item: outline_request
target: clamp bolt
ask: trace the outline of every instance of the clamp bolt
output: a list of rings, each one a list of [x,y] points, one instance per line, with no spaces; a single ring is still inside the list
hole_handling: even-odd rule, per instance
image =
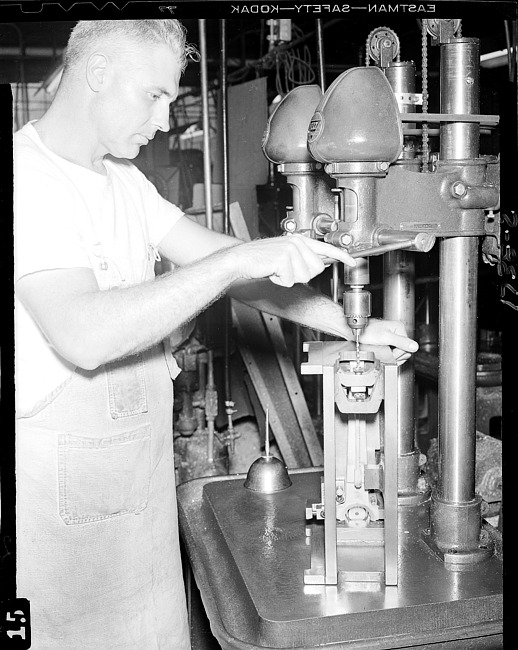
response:
[[[282,221],[281,225],[284,230],[289,233],[292,233],[296,231],[297,227],[295,220],[286,218]]]
[[[465,184],[460,181],[456,181],[452,186],[451,189],[452,195],[456,198],[461,198],[466,195],[467,191],[467,186],[466,188]]]

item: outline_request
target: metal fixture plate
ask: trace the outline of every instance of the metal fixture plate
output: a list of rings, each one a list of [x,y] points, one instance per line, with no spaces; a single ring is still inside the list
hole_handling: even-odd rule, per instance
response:
[[[335,648],[387,649],[416,647],[424,648],[433,643],[442,643],[441,648],[461,648],[460,641],[470,639],[471,647],[487,650],[500,647],[502,628],[502,558],[497,555],[467,572],[448,571],[420,539],[420,531],[427,526],[427,504],[399,509],[399,586],[387,587],[378,583],[354,583],[339,581],[337,586],[304,585],[303,573],[311,561],[305,533],[305,500],[319,495],[321,470],[311,469],[290,471],[293,486],[274,495],[252,493],[243,487],[244,475],[198,479],[178,487],[179,515],[182,535],[213,631],[223,649],[302,648],[309,650],[326,645]]]

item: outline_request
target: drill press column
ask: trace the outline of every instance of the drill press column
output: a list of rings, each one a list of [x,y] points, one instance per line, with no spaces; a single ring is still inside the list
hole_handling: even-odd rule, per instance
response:
[[[418,491],[419,465],[419,451],[415,445],[414,389],[415,383],[414,361],[411,357],[398,371],[399,419],[398,441],[399,467],[398,483],[400,504],[410,506],[423,500],[428,494]],[[403,321],[408,336],[413,338],[415,333],[415,266],[414,253],[406,251],[392,251],[384,255],[383,303],[384,307],[384,319]],[[398,62],[391,61],[389,67],[382,68],[394,91],[401,113],[416,113],[416,105],[411,99],[415,97],[415,65],[412,61]],[[395,165],[411,170],[417,170],[421,161],[416,157],[415,136],[404,135],[403,149]],[[415,125],[408,124],[407,129]]]
[[[456,237],[442,240],[440,254],[439,391],[439,426],[440,472],[438,485],[432,498],[431,511],[431,538],[448,563],[448,553],[452,548],[455,555],[455,565],[459,564],[459,556],[468,565],[479,561],[487,554],[480,545],[481,522],[481,499],[475,492],[475,413],[476,335],[478,239],[474,237]],[[441,44],[441,113],[479,113],[479,39],[460,38]],[[475,123],[441,124],[440,161],[458,162],[477,158],[479,151],[479,125]]]

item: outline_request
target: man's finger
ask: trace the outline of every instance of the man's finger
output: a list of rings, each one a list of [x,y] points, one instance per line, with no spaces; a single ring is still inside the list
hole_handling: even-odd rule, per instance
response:
[[[392,334],[388,343],[388,344],[405,352],[410,353],[414,353],[420,348],[417,342],[407,337],[396,334]]]
[[[308,238],[303,236],[299,236],[303,239],[305,245],[308,247],[321,258],[325,265],[337,261],[342,262],[349,266],[356,266],[356,260],[345,250],[319,240]]]
[[[346,264],[347,266],[354,267],[358,264],[356,261],[346,250],[331,246],[332,251],[331,255],[327,250],[324,256],[320,255],[325,265],[331,264],[337,261]]]

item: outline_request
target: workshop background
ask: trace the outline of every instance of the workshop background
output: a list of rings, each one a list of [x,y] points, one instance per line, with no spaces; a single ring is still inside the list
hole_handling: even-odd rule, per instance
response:
[[[377,62],[371,57],[373,46],[388,38],[399,60],[416,62],[416,94],[423,92],[423,56],[426,62],[427,111],[440,114],[440,48],[423,44],[422,21],[408,14],[394,16],[383,14],[353,20],[340,18],[279,20],[263,18],[184,20],[190,43],[205,42],[205,62],[190,61],[182,80],[178,98],[171,108],[171,131],[158,133],[134,161],[164,196],[201,223],[244,239],[279,235],[288,230],[293,204],[292,188],[285,175],[262,152],[263,135],[269,117],[289,91],[305,85],[322,85],[326,89],[345,71]],[[323,465],[323,423],[322,376],[299,373],[304,360],[303,342],[326,341],[330,338],[221,299],[171,342],[182,372],[175,383],[174,431],[177,485],[202,477],[246,474],[253,462],[264,453],[278,456],[290,471]],[[482,498],[482,515],[496,529],[502,532],[502,335],[507,314],[517,310],[515,232],[518,216],[509,208],[499,214],[500,224],[490,246],[479,246],[477,272],[478,298],[476,332],[476,451],[475,490]],[[412,254],[415,262],[414,336],[421,346],[411,362],[415,378],[412,412],[421,491],[433,489],[440,473],[439,426],[439,245],[429,251]],[[0,23],[0,82],[11,84],[13,103],[13,130],[41,116],[49,106],[60,79],[63,50],[74,22],[34,22]],[[516,108],[503,101],[516,78],[516,22],[489,15],[484,21],[467,15],[461,20],[462,35],[480,39],[480,115],[500,115],[499,124],[480,127],[480,155],[498,158],[506,135],[501,124],[512,123]],[[193,649],[225,648],[210,634],[190,568],[186,567],[193,623]],[[384,272],[382,255],[369,258],[373,317],[384,317]],[[341,296],[345,286],[331,266],[311,284],[328,296]],[[439,151],[438,128],[431,126],[427,137],[431,162]],[[419,133],[411,142],[415,160],[422,161],[423,143]],[[168,271],[167,264],[158,262],[157,273]]]

